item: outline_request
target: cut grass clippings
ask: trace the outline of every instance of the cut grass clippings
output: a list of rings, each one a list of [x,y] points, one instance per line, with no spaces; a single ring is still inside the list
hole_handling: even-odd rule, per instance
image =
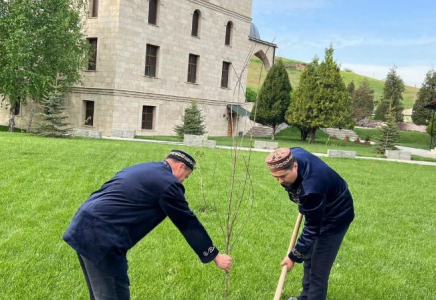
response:
[[[87,197],[122,168],[141,162],[161,159],[175,146],[146,143],[84,139],[54,139],[0,132],[1,175],[0,180],[0,299],[16,300],[31,299],[49,300],[70,299],[89,299],[86,285],[74,252],[61,238],[73,215]],[[436,236],[434,187],[431,183],[436,167],[415,165],[384,161],[322,158],[346,179],[354,197],[356,217],[345,239],[331,274],[328,299],[344,300],[391,299],[434,299],[435,268],[434,243]],[[230,283],[230,300],[272,299],[281,270],[280,262],[285,254],[298,211],[264,165],[265,153],[252,152],[251,173],[255,195],[255,202],[244,231],[232,254],[234,259]],[[211,263],[203,265],[171,222],[166,220],[131,250],[128,254],[132,299],[199,300],[223,300],[224,273]],[[216,149],[203,149],[202,168],[206,197],[215,197],[222,213],[218,219],[224,221],[223,209],[229,189],[228,181],[231,169],[231,151]],[[201,195],[199,171],[195,171],[185,183],[187,200],[219,248],[224,249],[224,238],[212,209],[205,209]],[[299,264],[287,277],[282,299],[298,294],[301,287],[302,268]],[[195,148],[179,147],[194,154]],[[215,164],[217,169],[213,178]]]

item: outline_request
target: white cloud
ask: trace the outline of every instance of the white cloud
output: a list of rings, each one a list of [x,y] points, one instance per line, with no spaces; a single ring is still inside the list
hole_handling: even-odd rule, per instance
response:
[[[397,66],[397,73],[402,79],[406,85],[413,86],[420,88],[425,78],[426,74],[430,69],[428,66]],[[389,71],[393,66],[379,65],[359,64],[341,63],[342,69],[347,68],[358,74],[381,80],[385,80],[386,77]]]

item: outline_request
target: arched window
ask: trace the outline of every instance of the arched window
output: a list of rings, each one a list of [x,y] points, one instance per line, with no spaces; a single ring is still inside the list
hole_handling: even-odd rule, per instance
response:
[[[198,37],[199,36],[199,32],[200,18],[201,14],[199,10],[195,10],[193,14],[192,26],[191,35],[194,36]]]
[[[157,25],[158,6],[158,0],[149,0],[149,6],[148,23],[150,24]]]
[[[226,32],[225,41],[225,45],[226,45],[230,46],[231,44],[231,38],[232,34],[233,24],[231,21],[229,21],[226,26]]]

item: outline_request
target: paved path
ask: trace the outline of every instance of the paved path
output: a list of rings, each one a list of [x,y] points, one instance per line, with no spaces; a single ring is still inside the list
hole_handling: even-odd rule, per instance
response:
[[[371,157],[356,156],[355,159],[361,159],[376,160],[397,162],[401,163],[416,164],[421,165],[436,166],[436,162],[431,162],[411,160],[401,160],[381,158]],[[176,142],[157,140],[135,139],[124,138],[108,137],[103,137],[103,139],[115,140],[124,141],[143,142],[150,143],[167,144],[171,145],[190,146],[180,142]],[[398,146],[402,150],[412,152],[413,155],[417,155],[436,159],[436,156],[432,154],[426,150],[406,147]],[[252,151],[268,153],[272,151],[268,149],[258,149],[254,148],[238,147],[238,149],[242,150],[247,151],[251,149]],[[223,146],[217,145],[216,148],[221,149],[234,149],[230,146]],[[323,157],[327,157],[327,154],[323,153],[312,153],[315,155]]]

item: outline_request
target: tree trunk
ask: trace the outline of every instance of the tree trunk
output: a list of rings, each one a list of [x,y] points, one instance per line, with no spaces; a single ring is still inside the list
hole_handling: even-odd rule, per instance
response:
[[[30,99],[29,102],[29,107],[31,108],[30,112],[28,125],[27,132],[31,132],[33,119],[35,110],[34,107],[32,99]]]
[[[9,132],[13,132],[14,131],[15,123],[15,118],[14,107],[11,107],[10,112],[10,117],[8,125],[8,130]]]
[[[272,131],[273,129],[272,133],[271,140],[275,140],[275,134],[277,126],[272,126]]]
[[[315,134],[317,130],[317,128],[311,128],[310,131],[310,139],[309,143],[311,144],[315,143]]]
[[[300,131],[300,139],[303,141],[305,141],[307,138],[309,131],[309,130],[302,128],[298,128]]]

